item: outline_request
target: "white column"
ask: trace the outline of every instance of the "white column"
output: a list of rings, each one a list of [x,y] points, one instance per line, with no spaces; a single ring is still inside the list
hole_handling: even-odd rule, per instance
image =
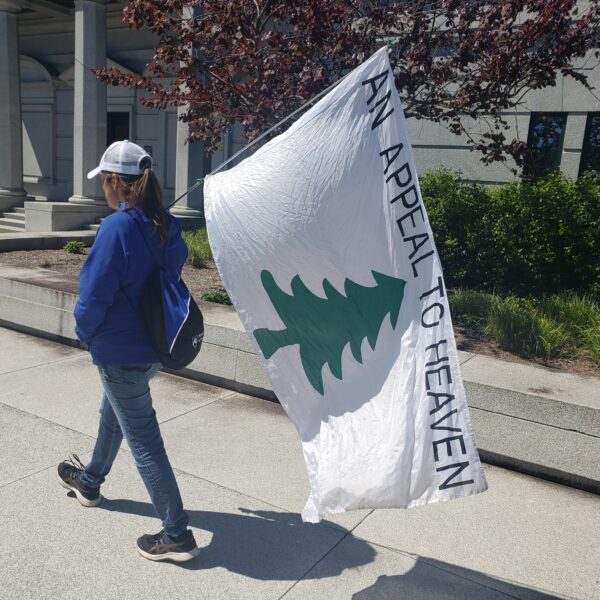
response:
[[[12,0],[0,0],[0,211],[21,205],[26,199],[26,193],[23,187],[23,154],[21,109],[17,14],[20,10],[19,2]]]
[[[175,199],[195,184],[196,180],[210,172],[211,158],[204,156],[204,145],[201,141],[191,144],[185,142],[189,135],[189,126],[178,118],[187,111],[187,106],[178,107],[176,139],[176,168]],[[174,215],[186,219],[184,217],[199,218],[204,216],[203,184],[178,201],[171,211]],[[187,6],[182,9],[182,18],[187,19],[201,15],[201,9],[197,7],[193,8]]]
[[[203,155],[204,145],[201,141],[191,144],[185,142],[189,134],[189,126],[178,119],[177,124],[176,159],[176,176],[175,199],[195,184],[197,179],[202,177],[210,171],[211,159]],[[176,217],[192,217],[196,218],[204,216],[203,195],[203,185],[200,186],[177,202],[171,211]],[[185,108],[181,106],[178,110],[178,118]]]
[[[100,158],[106,147],[106,128],[107,98],[106,85],[95,78],[90,69],[106,67],[106,22],[104,0],[75,0],[74,126],[73,133],[73,195],[68,201],[77,204],[105,204],[104,196],[101,187],[101,178],[87,179],[87,173],[98,165]]]

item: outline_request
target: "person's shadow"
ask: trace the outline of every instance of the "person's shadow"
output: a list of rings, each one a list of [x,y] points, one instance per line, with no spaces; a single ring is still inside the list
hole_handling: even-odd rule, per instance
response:
[[[159,564],[169,564],[192,570],[211,569],[217,567],[259,580],[272,580],[297,581],[301,579],[320,579],[339,576],[346,570],[365,565],[375,560],[376,550],[366,542],[347,534],[347,530],[331,523],[311,524],[303,523],[299,514],[274,511],[258,511],[240,508],[241,514],[204,511],[186,509],[192,527],[213,533],[209,545],[201,545],[199,557],[185,563],[164,562]],[[410,556],[416,561],[413,567],[402,575],[380,576],[374,584],[354,594],[351,600],[411,600],[435,598],[441,600],[500,600],[508,596],[530,600],[551,600],[559,597],[544,592],[488,576],[482,573],[426,557]],[[99,507],[105,510],[151,517],[157,517],[151,503],[122,499],[109,499],[105,497]],[[325,556],[343,538],[343,554],[329,560]]]
[[[220,567],[258,580],[283,580],[296,581],[305,576],[312,577],[309,571],[348,531],[336,526],[303,523],[299,514],[273,511],[256,511],[240,508],[243,515],[185,509],[190,519],[189,526],[213,533],[209,546],[202,547],[198,557],[185,563],[178,563],[182,568],[199,570]],[[327,569],[319,569],[318,578],[337,576],[346,569],[366,564],[373,561],[376,554],[375,550],[367,543],[349,536],[345,540],[347,558],[343,565],[332,565]],[[121,499],[104,499],[99,507],[106,510],[155,517],[154,509],[150,503]]]

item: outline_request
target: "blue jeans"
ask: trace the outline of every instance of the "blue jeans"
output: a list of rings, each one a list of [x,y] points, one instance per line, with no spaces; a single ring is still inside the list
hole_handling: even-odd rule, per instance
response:
[[[98,436],[91,461],[85,468],[81,476],[82,483],[91,487],[98,487],[103,483],[112,466],[124,436],[132,453],[135,463],[149,494],[155,510],[167,535],[177,536],[186,530],[188,522],[176,480],[165,449],[150,394],[149,381],[161,367],[160,363],[132,366],[98,366],[100,377],[104,390],[100,408],[100,420]]]

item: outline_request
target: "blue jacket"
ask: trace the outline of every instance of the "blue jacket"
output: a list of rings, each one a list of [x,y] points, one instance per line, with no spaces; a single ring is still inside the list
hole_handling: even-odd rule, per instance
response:
[[[143,287],[148,277],[157,265],[139,228],[146,228],[148,234],[146,238],[154,247],[164,262],[164,268],[179,275],[187,256],[187,248],[181,237],[181,224],[168,213],[169,225],[168,239],[162,244],[150,221],[140,209],[118,210],[104,219],[98,231],[95,241],[81,270],[79,297],[74,310],[77,337],[89,346],[95,365],[131,365],[158,362],[158,357],[153,349],[141,318],[139,308]]]

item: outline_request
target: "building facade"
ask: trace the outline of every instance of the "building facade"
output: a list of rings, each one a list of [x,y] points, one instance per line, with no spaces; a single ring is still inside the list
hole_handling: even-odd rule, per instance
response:
[[[145,92],[106,85],[97,81],[89,69],[111,65],[141,75],[154,54],[155,37],[148,31],[131,31],[122,22],[122,3],[109,0],[0,0],[0,212],[8,213],[15,207],[25,207],[25,226],[30,231],[78,230],[107,213],[98,178],[88,181],[85,174],[95,166],[107,145],[116,139],[129,139],[145,147],[153,157],[154,167],[168,201],[182,194],[200,177],[244,145],[235,132],[225,138],[224,151],[207,160],[200,144],[186,145],[187,125],[178,121],[176,108],[160,111],[145,108],[140,101]],[[535,173],[555,168],[574,178],[586,168],[600,171],[600,104],[595,96],[574,81],[560,77],[556,87],[528,93],[523,107],[506,117],[512,127],[506,136],[516,135],[534,150],[526,168]],[[409,122],[418,170],[422,173],[441,165],[461,172],[465,178],[495,184],[514,179],[510,164],[482,165],[478,154],[469,150],[465,140],[448,132],[443,126],[421,121]],[[180,200],[173,213],[194,224],[203,215],[202,187]],[[600,72],[591,56],[577,65],[596,87],[600,80]],[[474,135],[486,128],[484,120],[471,124]],[[7,226],[0,217],[0,232],[15,230],[14,220]]]
[[[168,202],[183,193],[200,177],[241,147],[241,141],[233,133],[224,139],[224,151],[206,160],[201,144],[186,145],[187,126],[178,121],[176,108],[160,111],[145,108],[140,101],[145,92],[106,85],[96,80],[89,69],[111,66],[142,75],[154,52],[155,37],[148,31],[131,32],[122,22],[122,3],[108,0],[0,0],[0,175],[0,212],[7,213],[13,208],[25,206],[25,223],[28,231],[44,231],[80,229],[107,213],[99,179],[87,180],[86,173],[96,166],[106,146],[117,139],[129,139],[146,148],[153,158],[154,168]],[[172,212],[183,220],[194,224],[203,214],[202,192],[200,188],[181,199]],[[4,226],[0,217],[0,232],[15,230],[14,222]]]

